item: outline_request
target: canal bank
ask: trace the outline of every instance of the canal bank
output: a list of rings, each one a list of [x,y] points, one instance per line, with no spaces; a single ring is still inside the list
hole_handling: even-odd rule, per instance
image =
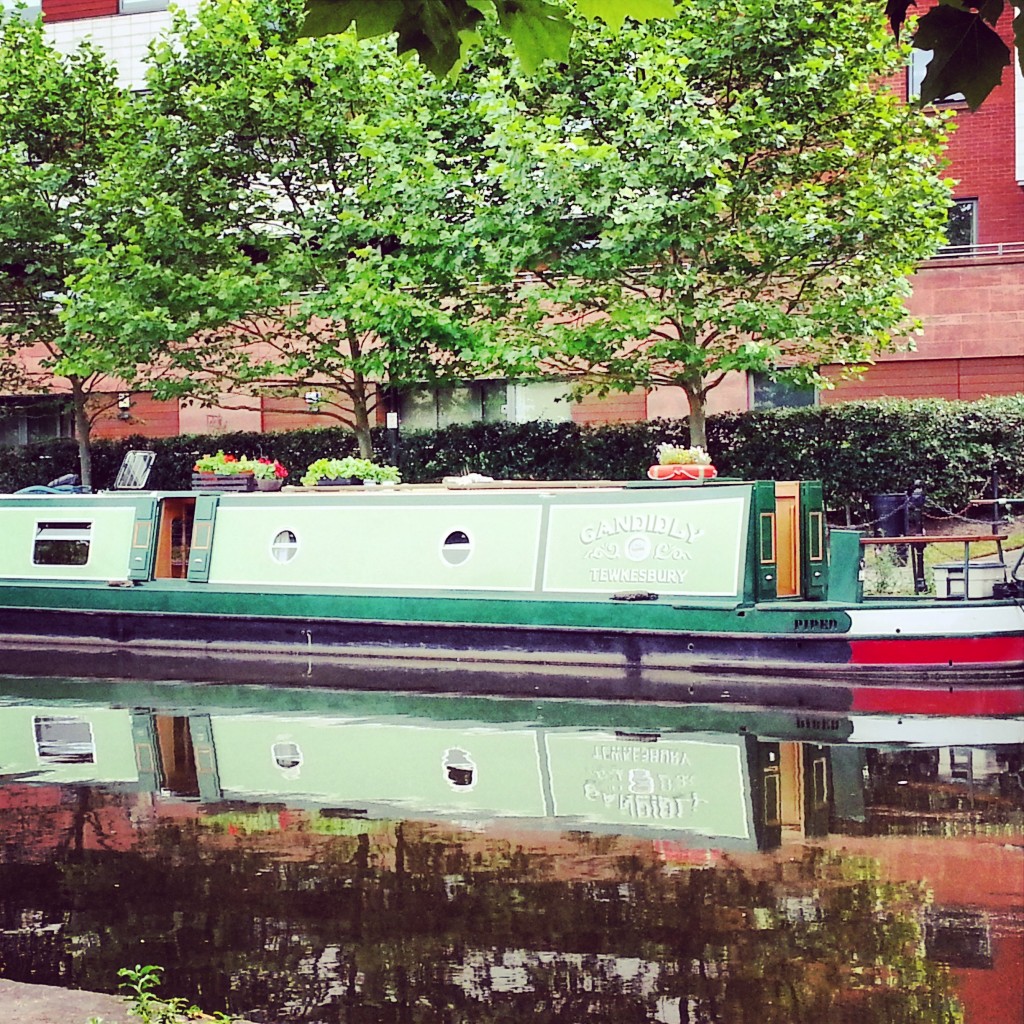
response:
[[[131,1015],[129,1002],[123,997],[100,993],[62,989],[54,986],[30,984],[0,979],[0,1004],[3,1008],[4,1024],[85,1024],[94,1018],[104,1024],[138,1024],[139,1018]]]

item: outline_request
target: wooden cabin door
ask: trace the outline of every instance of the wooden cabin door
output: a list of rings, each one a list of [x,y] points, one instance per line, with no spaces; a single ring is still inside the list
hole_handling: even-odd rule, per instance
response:
[[[800,596],[800,511],[799,506],[800,486],[798,482],[775,482],[776,513],[777,597]]]
[[[192,533],[195,498],[167,498],[162,501],[154,573],[154,579],[182,579],[186,578],[190,551],[190,542]]]

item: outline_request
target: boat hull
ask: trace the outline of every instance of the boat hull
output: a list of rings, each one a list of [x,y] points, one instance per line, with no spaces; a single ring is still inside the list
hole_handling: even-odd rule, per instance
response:
[[[178,593],[141,586],[125,590],[94,588],[25,588],[16,607],[9,602],[0,619],[5,640],[52,650],[65,646],[139,653],[196,652],[247,662],[315,659],[319,681],[332,683],[331,659],[337,657],[424,664],[440,675],[446,666],[486,666],[491,687],[503,693],[536,694],[536,682],[517,679],[525,670],[603,673],[610,681],[604,695],[640,697],[639,684],[649,685],[652,696],[677,689],[688,697],[693,677],[708,674],[747,681],[806,680],[870,684],[904,683],[958,686],[982,684],[1024,688],[1024,612],[1018,607],[996,606],[983,610],[984,621],[995,627],[986,636],[971,632],[975,612],[937,603],[928,616],[920,608],[818,609],[814,621],[844,632],[794,632],[807,624],[806,612],[783,604],[742,609],[666,606],[625,609],[587,603],[500,601],[489,598],[408,599],[371,595],[342,598],[336,595],[260,595],[232,592]],[[547,695],[573,694],[560,684]],[[440,681],[436,689],[451,688],[452,682]],[[504,672],[509,678],[498,684],[494,678]],[[592,682],[581,692],[594,693]]]

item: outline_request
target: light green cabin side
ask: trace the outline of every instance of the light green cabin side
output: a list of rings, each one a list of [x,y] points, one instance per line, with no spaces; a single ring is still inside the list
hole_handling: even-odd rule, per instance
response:
[[[528,730],[436,727],[329,718],[213,716],[211,720],[220,784],[225,796],[256,799],[271,796],[328,804],[388,804],[400,809],[445,813],[472,812],[531,817],[544,815],[544,801],[536,734]]]
[[[710,838],[749,839],[751,831],[750,795],[745,764],[745,748],[738,741],[703,739],[676,740],[661,738],[656,743],[627,740],[608,732],[581,734],[551,734],[545,737],[555,815],[597,824],[693,832]]]
[[[453,500],[440,503],[325,501],[314,496],[303,500],[242,504],[222,503],[217,513],[210,577],[210,583],[333,586],[364,588],[534,590],[542,510],[537,505],[479,506]],[[445,540],[455,532],[466,536],[468,557],[456,565],[444,558]],[[275,560],[272,550],[274,539],[285,530],[294,534],[297,545],[294,557],[285,562]]]
[[[67,579],[104,581],[127,578],[131,542],[135,519],[135,505],[69,503],[56,498],[48,500],[5,505],[3,519],[3,536],[0,540],[0,578]],[[41,527],[49,524],[89,524],[89,547],[87,561],[81,565],[55,564],[37,564],[33,561],[37,535]]]
[[[26,774],[28,781],[69,784],[74,783],[136,783],[139,779],[133,742],[131,712],[123,709],[74,705],[18,705],[0,707],[0,774]],[[76,758],[79,763],[69,763],[68,758]]]

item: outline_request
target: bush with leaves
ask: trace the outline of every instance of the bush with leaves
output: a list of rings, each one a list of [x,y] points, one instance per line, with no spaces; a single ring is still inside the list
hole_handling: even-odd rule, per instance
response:
[[[870,497],[878,493],[905,493],[921,479],[932,510],[962,512],[972,499],[989,495],[993,471],[999,475],[1001,495],[1024,496],[1024,394],[959,403],[936,399],[854,402],[808,408],[721,414],[709,419],[709,450],[721,476],[748,479],[821,479],[834,521],[870,519]],[[686,420],[657,420],[593,426],[565,422],[477,423],[403,432],[398,458],[403,482],[422,483],[471,472],[509,479],[627,480],[644,478],[660,443],[687,445]],[[158,453],[149,484],[156,489],[188,490],[192,467],[198,457],[217,448],[276,458],[294,474],[322,456],[341,458],[358,454],[353,433],[334,427],[268,434],[245,432],[152,439],[137,437],[95,444],[95,478],[99,487],[110,487],[125,451],[145,447]],[[77,469],[77,450],[73,441],[63,440],[1,450],[0,491],[43,483]],[[387,431],[378,427],[373,433],[378,462],[392,462]]]

